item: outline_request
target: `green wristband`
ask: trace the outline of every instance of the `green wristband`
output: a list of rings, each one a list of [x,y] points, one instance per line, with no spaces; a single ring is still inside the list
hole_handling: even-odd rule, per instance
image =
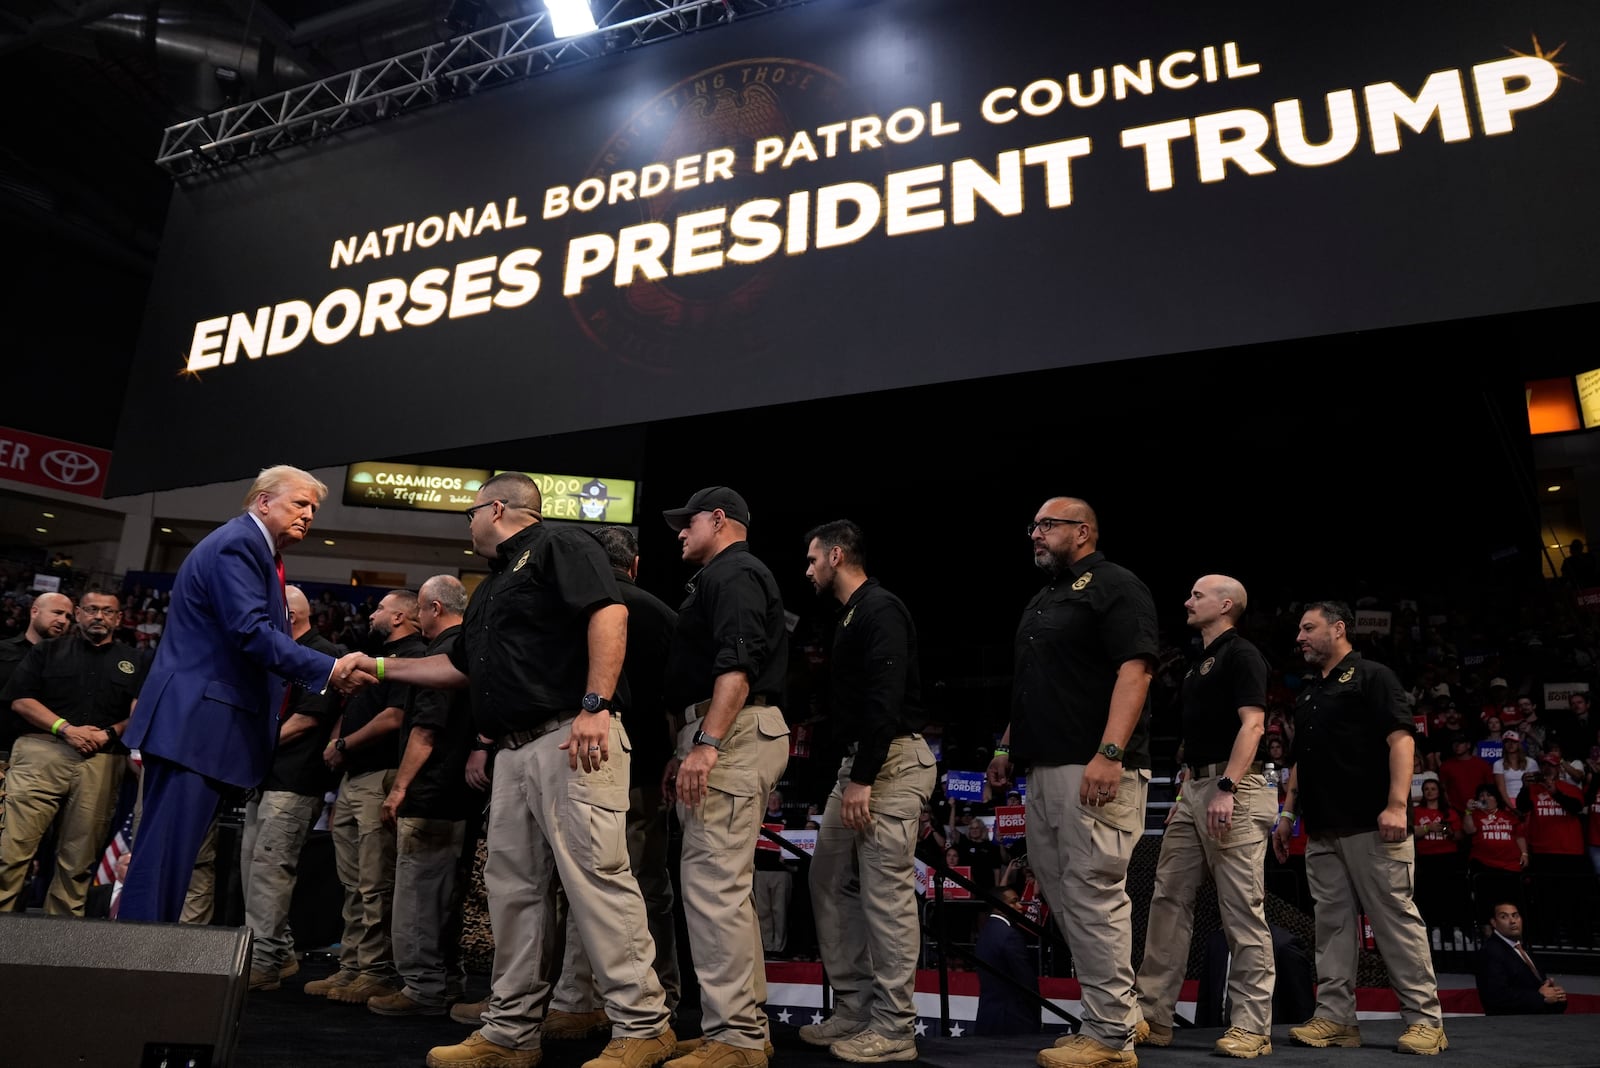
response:
[[[385,678],[384,661],[384,657],[378,657],[375,662],[376,670],[376,677],[380,682]]]

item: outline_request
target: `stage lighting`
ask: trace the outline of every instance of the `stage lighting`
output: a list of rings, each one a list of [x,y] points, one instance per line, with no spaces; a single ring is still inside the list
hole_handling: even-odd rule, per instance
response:
[[[551,16],[554,36],[560,38],[575,36],[595,31],[598,27],[591,10],[589,0],[543,0]]]

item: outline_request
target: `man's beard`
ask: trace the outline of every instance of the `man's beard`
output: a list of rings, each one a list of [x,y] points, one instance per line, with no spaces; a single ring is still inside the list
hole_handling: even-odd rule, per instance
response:
[[[1057,556],[1045,548],[1035,552],[1035,563],[1037,567],[1050,573],[1053,577],[1058,576],[1067,566],[1067,561]]]

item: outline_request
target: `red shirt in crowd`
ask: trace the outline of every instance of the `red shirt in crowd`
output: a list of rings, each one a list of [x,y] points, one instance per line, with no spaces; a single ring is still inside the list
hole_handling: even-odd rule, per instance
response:
[[[1413,822],[1415,838],[1415,852],[1419,855],[1449,855],[1457,853],[1459,848],[1455,836],[1462,826],[1461,820],[1455,811],[1449,808],[1435,809],[1419,805],[1413,808]]]
[[[1552,793],[1552,789],[1582,804],[1582,795],[1578,788],[1566,782],[1557,782],[1553,784],[1531,784],[1526,791],[1532,798],[1532,808],[1527,821],[1527,840],[1531,853],[1546,855],[1580,855],[1586,852],[1582,820],[1580,816],[1571,814],[1563,807]]]
[[[1521,834],[1520,822],[1513,813],[1498,809],[1491,813],[1481,811],[1473,814],[1475,829],[1469,857],[1488,867],[1515,872],[1521,872],[1521,850],[1516,840]]]
[[[1467,756],[1458,759],[1454,757],[1441,761],[1438,772],[1445,799],[1451,807],[1460,810],[1465,809],[1467,802],[1473,799],[1479,785],[1494,785],[1494,778],[1491,766],[1470,751]]]

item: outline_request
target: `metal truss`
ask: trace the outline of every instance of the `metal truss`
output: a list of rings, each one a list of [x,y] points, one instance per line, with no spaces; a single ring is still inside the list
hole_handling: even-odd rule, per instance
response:
[[[365,124],[588,60],[729,23],[735,19],[795,5],[806,0],[616,0],[604,16],[596,16],[598,30],[576,37],[554,40],[547,11],[506,22],[264,98],[165,128],[156,163],[177,178],[195,177],[218,168]]]

